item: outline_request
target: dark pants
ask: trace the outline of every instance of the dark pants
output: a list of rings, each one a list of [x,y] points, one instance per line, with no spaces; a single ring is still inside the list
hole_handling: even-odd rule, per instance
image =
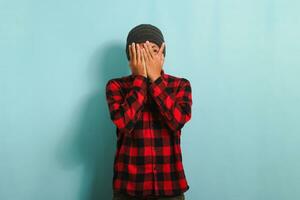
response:
[[[183,193],[177,196],[169,197],[147,197],[141,198],[137,197],[133,197],[123,193],[115,192],[114,190],[113,195],[113,200],[185,200],[185,195]]]

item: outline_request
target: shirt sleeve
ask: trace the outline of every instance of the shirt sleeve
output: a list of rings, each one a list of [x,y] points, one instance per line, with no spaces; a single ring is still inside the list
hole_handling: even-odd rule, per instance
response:
[[[160,77],[150,84],[149,91],[157,105],[159,111],[165,120],[166,123],[171,130],[176,131],[182,128],[186,122],[188,122],[191,118],[192,94],[191,85],[189,81],[185,78],[181,78],[178,90],[177,90],[176,94],[170,94],[167,91],[167,84],[164,79],[160,75]]]
[[[106,98],[110,114],[110,118],[120,131],[126,133],[130,133],[133,129],[136,122],[141,116],[142,110],[143,108],[147,90],[147,78],[141,75],[134,75],[134,79],[132,83],[131,90],[127,94],[123,94],[120,85],[117,81],[113,79],[108,81],[106,85]]]

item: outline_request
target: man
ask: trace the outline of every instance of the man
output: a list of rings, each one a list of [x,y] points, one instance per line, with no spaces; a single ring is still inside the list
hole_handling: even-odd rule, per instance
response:
[[[184,193],[189,189],[182,163],[182,157],[180,143],[181,130],[185,123],[191,119],[192,93],[190,82],[186,79],[173,76],[166,73],[163,68],[165,53],[165,45],[164,38],[160,30],[156,27],[150,24],[140,24],[132,29],[127,36],[126,52],[132,74],[131,75],[115,78],[108,81],[106,85],[106,97],[112,122],[116,125],[117,143],[117,148],[114,160],[114,171],[113,182],[114,200],[136,199],[179,200],[185,199]]]

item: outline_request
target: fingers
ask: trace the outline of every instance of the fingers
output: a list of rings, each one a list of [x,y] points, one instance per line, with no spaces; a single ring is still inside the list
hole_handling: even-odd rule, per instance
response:
[[[149,41],[146,41],[145,45],[146,53],[149,59],[151,59],[155,56],[151,54],[152,52],[151,53],[150,49],[153,50],[149,47],[150,45]]]
[[[136,51],[136,46],[134,42],[132,44],[132,52],[133,58],[133,62],[136,63],[136,56],[137,58]]]
[[[142,55],[143,53],[144,60],[146,63],[149,62],[149,58],[147,53],[146,52],[146,48],[143,48],[142,51]]]
[[[163,42],[159,50],[158,54],[160,58],[161,64],[162,66],[164,62],[164,56],[163,52],[165,47],[165,43]]]
[[[131,61],[132,59],[132,47],[133,46],[129,45],[129,55]]]
[[[149,72],[148,67],[149,67],[147,63],[149,63],[149,59],[146,53],[146,52],[145,48],[142,49],[143,61],[145,72],[148,78],[149,74],[148,76]]]
[[[159,54],[163,54],[164,49],[165,47],[165,43],[163,42],[159,50]]]
[[[148,40],[148,48],[151,56],[153,59],[155,55],[156,55],[152,47],[151,46],[151,45]]]
[[[141,48],[140,52],[141,54],[141,60],[144,67],[145,65],[145,61],[146,63],[144,53],[144,48]]]
[[[146,63],[145,62],[144,56],[142,55],[142,63],[143,63],[144,73],[145,73],[146,77],[148,76],[147,67],[146,67]],[[143,54],[143,53],[142,53]]]
[[[162,66],[164,62],[164,55],[162,54],[160,54],[160,58],[161,64]]]
[[[141,63],[141,53],[140,48],[138,43],[137,45],[137,63]]]

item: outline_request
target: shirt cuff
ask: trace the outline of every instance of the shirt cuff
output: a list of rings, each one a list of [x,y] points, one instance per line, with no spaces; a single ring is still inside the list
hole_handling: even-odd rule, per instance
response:
[[[133,75],[134,81],[133,79],[133,84],[132,86],[136,88],[139,88],[146,89],[147,83],[147,78],[145,76],[141,75]]]
[[[160,76],[160,77],[156,79],[156,80],[151,83],[149,87],[151,91],[151,94],[155,97],[156,97],[163,94],[163,91],[161,90],[164,90],[166,86],[163,80],[162,76]]]

